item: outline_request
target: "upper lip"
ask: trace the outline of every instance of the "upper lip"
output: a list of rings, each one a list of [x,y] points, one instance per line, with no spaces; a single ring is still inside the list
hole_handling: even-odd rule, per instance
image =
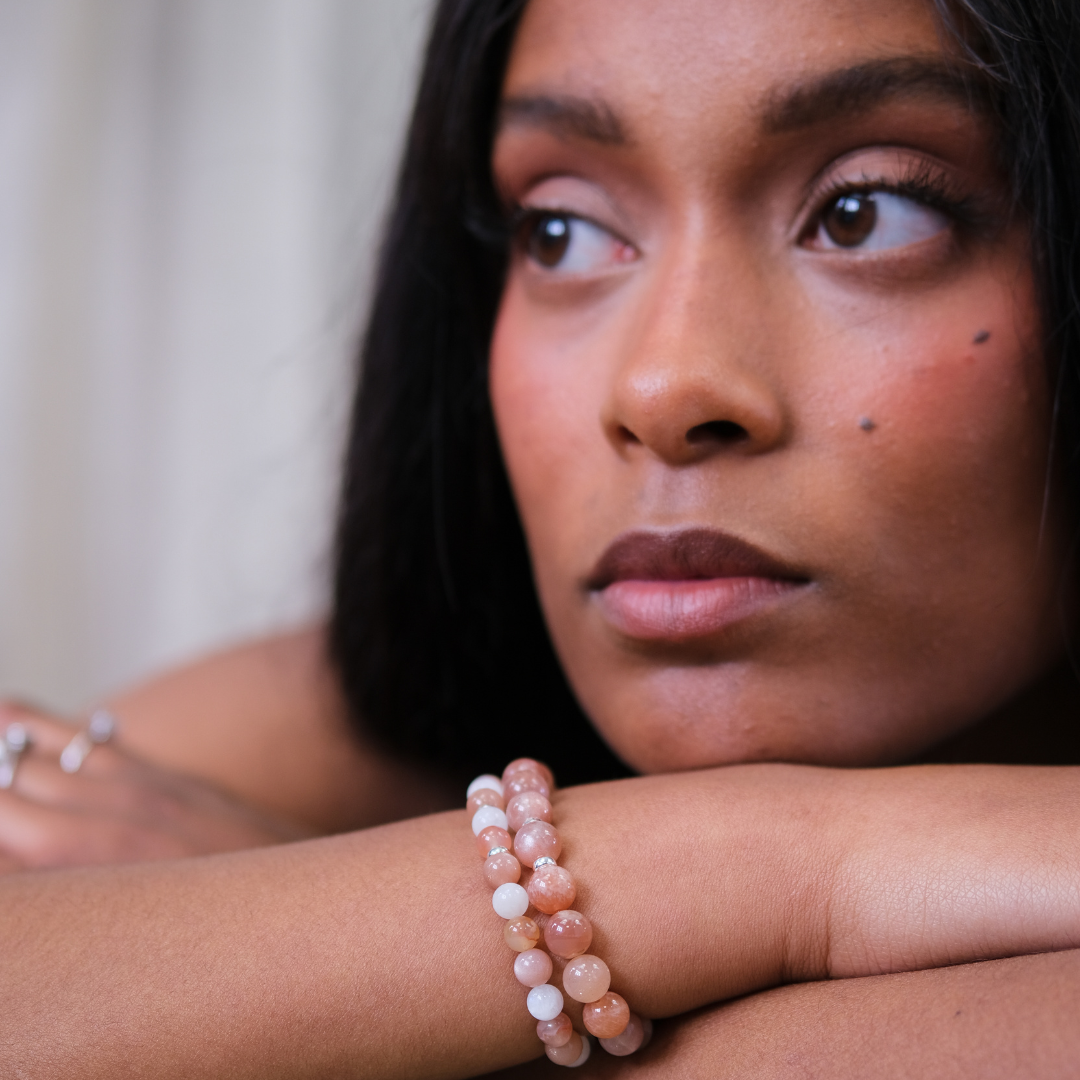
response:
[[[669,531],[653,531],[637,530],[625,533],[615,539],[601,556],[585,584],[592,590],[602,590],[617,580],[648,580],[673,581],[735,577],[754,577],[805,582],[807,577],[787,564],[743,540],[718,530],[698,527]]]

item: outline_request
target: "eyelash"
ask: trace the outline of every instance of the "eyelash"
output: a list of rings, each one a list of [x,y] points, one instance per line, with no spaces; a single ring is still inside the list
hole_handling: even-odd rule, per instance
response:
[[[806,239],[820,227],[824,213],[842,196],[880,192],[910,199],[944,214],[962,230],[970,233],[988,230],[994,218],[982,201],[970,194],[959,192],[946,173],[927,164],[912,168],[898,179],[890,180],[865,174],[859,182],[836,179],[815,197],[816,209],[803,229],[799,239]],[[610,232],[606,227],[579,214],[553,208],[530,207],[515,203],[508,211],[507,230],[512,244],[520,250],[525,250],[532,231],[543,218],[551,216],[583,221]]]
[[[835,179],[815,199],[816,209],[802,232],[802,240],[819,228],[824,214],[838,199],[846,195],[862,195],[881,193],[899,196],[918,202],[945,215],[963,230],[972,232],[988,228],[992,218],[979,200],[969,194],[959,192],[946,173],[927,164],[922,164],[894,181],[865,174],[859,182]]]

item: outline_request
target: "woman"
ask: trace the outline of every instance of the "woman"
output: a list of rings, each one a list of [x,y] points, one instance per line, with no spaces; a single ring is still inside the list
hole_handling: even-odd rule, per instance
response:
[[[1074,520],[1075,78],[1066,52],[1078,16],[1047,4],[932,9],[924,3],[591,0],[452,1],[439,8],[369,336],[341,528],[333,653],[362,734],[348,742],[312,635],[249,649],[112,703],[124,726],[119,746],[95,748],[74,776],[55,764],[70,730],[26,716],[35,745],[0,808],[0,839],[23,862],[71,863],[70,835],[108,860],[226,849],[363,825],[440,805],[445,777],[529,753],[551,761],[562,782],[647,773],[563,791],[555,805],[580,897],[620,988],[643,1015],[674,1018],[640,1059],[591,1059],[585,1072],[716,1077],[831,1070],[836,1075],[1063,1074],[1077,1058],[1079,807],[1073,769],[893,765],[923,759],[1071,764],[1075,696],[1063,671],[1072,618],[1066,579]],[[467,1076],[526,1061],[540,1050],[491,913],[464,815],[457,810],[339,836],[209,858],[7,877],[2,883],[8,1061],[32,1075]],[[587,733],[554,659],[616,758]],[[377,746],[429,758],[427,774]]]

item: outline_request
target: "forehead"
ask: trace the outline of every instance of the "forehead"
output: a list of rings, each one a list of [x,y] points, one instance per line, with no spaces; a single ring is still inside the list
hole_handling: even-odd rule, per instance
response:
[[[939,32],[929,0],[651,0],[530,0],[515,40],[504,86],[506,98],[552,93],[633,106],[631,116],[619,109],[620,133],[631,139],[636,129],[695,117],[719,107],[763,114],[797,84],[832,71],[896,57],[943,58]]]

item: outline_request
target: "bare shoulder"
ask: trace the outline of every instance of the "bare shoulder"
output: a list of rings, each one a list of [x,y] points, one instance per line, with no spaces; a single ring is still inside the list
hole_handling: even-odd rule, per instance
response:
[[[261,809],[285,815],[321,831],[342,831],[455,806],[456,787],[434,773],[395,760],[365,741],[348,722],[346,709],[326,651],[324,630],[317,626],[237,645],[163,674],[111,698],[108,703],[121,721],[124,747],[156,764],[207,780]]]

